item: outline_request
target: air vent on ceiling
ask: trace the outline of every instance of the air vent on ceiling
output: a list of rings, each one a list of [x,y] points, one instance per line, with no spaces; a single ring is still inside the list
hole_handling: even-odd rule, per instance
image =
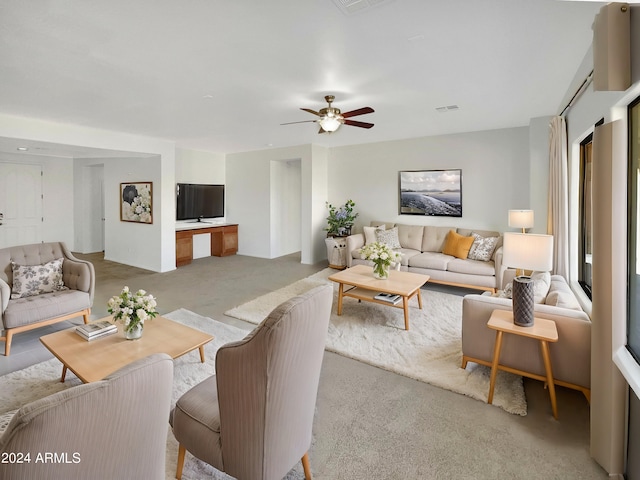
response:
[[[333,0],[336,5],[344,14],[348,15],[376,6],[393,2],[394,0]]]
[[[447,105],[449,106],[445,106],[437,107],[436,110],[440,113],[444,113],[450,111],[454,111],[459,109],[459,106],[457,105]]]

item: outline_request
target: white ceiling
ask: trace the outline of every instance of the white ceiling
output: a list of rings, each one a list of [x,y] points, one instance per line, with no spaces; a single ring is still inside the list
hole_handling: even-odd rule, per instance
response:
[[[566,92],[591,43],[593,18],[603,3],[548,0],[219,0],[28,0],[0,0],[0,113],[50,120],[173,140],[178,147],[225,153],[313,143],[328,147],[526,125],[531,118],[559,113]],[[299,108],[321,109],[326,94],[336,95],[334,106],[346,111],[370,105],[375,113],[352,118],[376,124],[369,130],[344,125],[336,133],[319,135],[315,123],[279,124],[316,118]],[[355,1],[366,8],[347,14],[343,5]],[[435,108],[457,104],[460,109],[439,113]],[[0,141],[0,148],[12,148],[15,154],[15,145]]]

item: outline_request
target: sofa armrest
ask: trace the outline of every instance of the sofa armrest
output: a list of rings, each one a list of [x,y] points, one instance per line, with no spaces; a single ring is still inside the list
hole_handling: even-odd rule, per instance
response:
[[[8,305],[11,293],[11,287],[4,281],[0,278],[0,313],[3,313],[6,309]],[[2,318],[2,315],[0,315],[0,318]]]
[[[502,279],[503,271],[502,261],[503,257],[503,247],[501,246],[496,249],[493,256],[495,269],[496,289],[501,289],[503,284],[503,277]]]
[[[95,274],[93,265],[89,262],[81,260],[71,256],[73,258],[65,258],[63,264],[63,279],[64,285],[70,289],[77,290],[89,293],[91,306],[93,302],[95,287]]]
[[[352,252],[363,247],[365,243],[364,235],[361,233],[351,235],[346,238],[346,258],[347,268],[352,267]]]

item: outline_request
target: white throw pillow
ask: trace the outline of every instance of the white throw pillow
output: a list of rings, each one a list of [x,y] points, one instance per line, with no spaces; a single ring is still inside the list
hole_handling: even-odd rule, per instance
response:
[[[549,272],[532,272],[531,278],[534,283],[534,302],[539,304],[545,302],[550,287],[551,281],[551,277]]]
[[[575,310],[581,311],[582,309],[578,301],[574,295],[570,292],[560,291],[551,291],[547,296],[545,302],[548,305]]]
[[[13,278],[11,298],[15,299],[63,290],[68,288],[64,286],[62,273],[63,257],[40,265],[23,266],[11,261]]]
[[[365,244],[375,243],[377,240],[376,235],[376,231],[384,231],[385,229],[385,225],[381,225],[376,227],[370,226],[364,226],[363,228],[365,239]]]
[[[393,229],[383,231],[379,230],[375,232],[377,242],[386,244],[392,249],[400,249],[401,245],[399,241],[398,232],[398,227],[391,228]]]
[[[533,282],[534,303],[545,303],[546,298],[549,291],[551,281],[549,272],[533,272],[530,278]],[[513,292],[513,287],[512,282],[506,283],[506,285],[500,296],[507,298],[512,298]]]

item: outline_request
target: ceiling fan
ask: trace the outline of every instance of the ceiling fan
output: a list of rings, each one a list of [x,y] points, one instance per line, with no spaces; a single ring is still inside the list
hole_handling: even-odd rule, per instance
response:
[[[305,108],[300,109],[320,117],[320,119],[295,122],[284,123],[280,125],[286,125],[299,123],[316,122],[320,125],[320,129],[318,133],[330,133],[336,131],[342,124],[369,129],[375,124],[348,119],[351,117],[375,112],[371,107],[365,107],[355,110],[343,113],[337,108],[331,106],[335,98],[333,95],[326,95],[325,100],[328,104],[328,106],[317,111]]]

